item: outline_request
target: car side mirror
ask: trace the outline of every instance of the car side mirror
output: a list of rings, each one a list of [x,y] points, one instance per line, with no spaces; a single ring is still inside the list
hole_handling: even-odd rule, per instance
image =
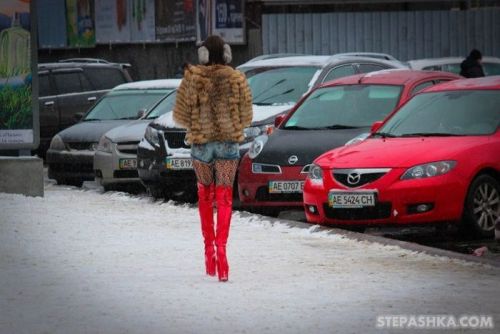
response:
[[[146,114],[146,109],[140,109],[137,114],[137,118],[139,119],[143,118]]]
[[[81,120],[84,115],[84,113],[82,112],[76,112],[73,116],[75,121],[77,122]]]
[[[371,133],[373,133],[377,132],[378,128],[379,130],[383,123],[383,121],[377,121],[373,123],[371,127]]]
[[[274,121],[274,125],[276,128],[281,124],[284,119],[286,115],[284,114],[280,115],[279,115],[275,117]]]

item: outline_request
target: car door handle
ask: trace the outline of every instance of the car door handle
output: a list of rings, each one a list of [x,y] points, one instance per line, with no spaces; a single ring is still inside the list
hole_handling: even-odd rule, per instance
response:
[[[55,102],[53,101],[47,101],[43,104],[46,106],[53,106]]]
[[[88,97],[88,99],[86,99],[90,102],[91,101],[96,101],[97,98],[95,96],[93,97]]]

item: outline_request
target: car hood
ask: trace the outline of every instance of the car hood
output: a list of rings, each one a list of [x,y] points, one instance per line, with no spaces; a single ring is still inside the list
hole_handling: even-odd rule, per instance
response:
[[[253,104],[253,112],[252,125],[271,124],[274,122],[274,117],[287,111],[291,109],[294,105],[285,104],[287,105],[269,106],[262,106]],[[156,119],[153,123],[158,126],[164,128],[171,128],[178,129],[183,128],[175,123],[173,119],[173,112],[169,112]]]
[[[312,163],[315,158],[327,151],[344,145],[346,142],[360,134],[368,131],[368,128],[364,128],[329,130],[287,130],[277,129],[269,136],[262,152],[252,161],[260,163],[277,164],[284,166],[293,166],[288,161],[289,157],[293,155],[297,156],[298,160],[294,165],[302,166]]]
[[[113,142],[117,143],[122,142],[139,141],[144,135],[146,129],[148,125],[152,120],[150,119],[146,119],[144,120],[139,120],[116,127],[105,133],[106,137],[110,139]]]
[[[459,154],[479,146],[490,139],[487,136],[483,137],[429,137],[407,138],[370,138],[362,142],[327,152],[314,161],[321,166],[327,168],[375,168],[379,167],[396,168],[408,168],[420,164],[436,161],[456,159]]]
[[[130,120],[109,120],[105,121],[93,121],[81,122],[74,125],[58,133],[64,142],[98,142],[102,135],[111,129],[124,124],[131,122]]]

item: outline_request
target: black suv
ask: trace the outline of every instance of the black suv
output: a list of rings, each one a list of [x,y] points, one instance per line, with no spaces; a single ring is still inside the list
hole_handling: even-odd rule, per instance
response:
[[[76,123],[93,104],[103,95],[112,88],[120,84],[132,81],[130,76],[126,69],[131,65],[112,63],[100,59],[84,58],[74,58],[52,63],[42,63],[38,65],[39,87],[40,138],[38,153],[44,156],[52,137],[60,131]]]

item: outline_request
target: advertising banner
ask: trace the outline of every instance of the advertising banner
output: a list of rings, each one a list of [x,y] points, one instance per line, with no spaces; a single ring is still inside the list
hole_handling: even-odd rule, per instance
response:
[[[30,0],[1,0],[0,5],[0,148],[34,148],[38,141],[38,129],[38,119],[34,113],[37,109],[34,105],[32,97],[32,65],[31,15]]]
[[[95,35],[94,12],[94,0],[66,0],[66,9],[67,29],[68,47],[91,47],[95,45]]]
[[[149,42],[155,41],[155,0],[116,0],[114,1],[97,1],[95,5],[96,43],[105,44],[112,43]]]
[[[212,9],[211,11],[213,0],[196,0],[196,20],[197,44],[201,44],[211,33],[212,27]]]
[[[65,29],[61,29],[62,27],[66,27],[66,21],[65,0],[41,0],[37,1],[36,0],[38,28],[38,36],[39,48],[62,48],[67,47],[67,34]]]
[[[156,40],[164,42],[173,42],[192,41],[196,40],[196,25],[195,21],[196,3],[197,0],[156,0]]]
[[[244,0],[212,0],[212,33],[221,36],[228,44],[245,44],[244,15]]]

